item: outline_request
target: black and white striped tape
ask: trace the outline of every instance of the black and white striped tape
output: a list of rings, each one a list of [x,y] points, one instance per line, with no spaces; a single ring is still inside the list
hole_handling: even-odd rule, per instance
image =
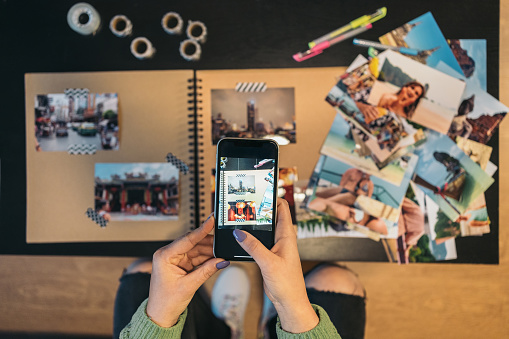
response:
[[[235,90],[238,92],[265,92],[267,88],[267,86],[265,82],[240,82],[236,84]]]

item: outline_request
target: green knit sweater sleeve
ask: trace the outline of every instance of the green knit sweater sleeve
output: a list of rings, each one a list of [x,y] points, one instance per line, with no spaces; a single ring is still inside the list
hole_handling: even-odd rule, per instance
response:
[[[133,316],[130,323],[121,331],[120,338],[122,339],[139,338],[170,339],[175,339],[180,338],[187,315],[187,309],[181,314],[176,324],[170,328],[163,328],[154,323],[146,314],[146,308],[148,300],[147,298],[139,307]]]
[[[312,304],[312,306],[319,318],[319,322],[316,327],[308,331],[303,333],[299,333],[295,334],[287,332],[282,329],[279,317],[278,317],[276,326],[276,330],[278,339],[306,339],[337,338],[341,339],[341,338],[326,312],[323,308],[317,305]]]

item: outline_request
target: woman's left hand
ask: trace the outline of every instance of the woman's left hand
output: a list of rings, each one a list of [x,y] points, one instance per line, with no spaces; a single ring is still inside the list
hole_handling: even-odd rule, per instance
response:
[[[214,226],[214,219],[211,215],[201,227],[174,241],[170,244],[157,250],[153,257],[153,265],[148,302],[146,312],[153,322],[162,327],[171,327],[176,324],[180,316],[184,312],[195,293],[204,282],[220,269],[228,266],[230,262],[213,257],[213,236],[209,234]]]

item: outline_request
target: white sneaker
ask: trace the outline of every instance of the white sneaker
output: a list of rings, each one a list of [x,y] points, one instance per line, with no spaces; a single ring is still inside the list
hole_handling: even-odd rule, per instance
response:
[[[237,339],[243,337],[244,318],[250,294],[250,284],[248,276],[244,269],[239,266],[233,265],[223,270],[217,279],[212,290],[211,301],[211,307],[215,316],[223,320],[231,329],[232,334],[231,339]]]
[[[261,338],[269,338],[269,332],[267,326],[268,321],[272,319],[273,317],[277,315],[277,312],[272,302],[271,301],[264,292],[262,313],[260,319],[258,330],[258,337]]]

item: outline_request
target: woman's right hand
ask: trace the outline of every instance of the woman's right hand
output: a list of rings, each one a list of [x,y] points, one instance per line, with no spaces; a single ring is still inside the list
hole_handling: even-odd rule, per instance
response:
[[[260,268],[263,279],[265,292],[274,305],[278,313],[283,330],[293,333],[301,333],[313,329],[319,322],[318,316],[310,304],[307,294],[297,247],[296,234],[292,221],[288,204],[284,199],[278,199],[277,208],[277,224],[275,234],[275,244],[270,251],[257,239],[249,233],[239,230],[234,230],[234,235],[240,245],[256,262]]]
[[[376,107],[371,105],[360,102],[356,102],[356,105],[365,118],[366,123],[369,123],[375,120],[379,117],[379,113]]]

